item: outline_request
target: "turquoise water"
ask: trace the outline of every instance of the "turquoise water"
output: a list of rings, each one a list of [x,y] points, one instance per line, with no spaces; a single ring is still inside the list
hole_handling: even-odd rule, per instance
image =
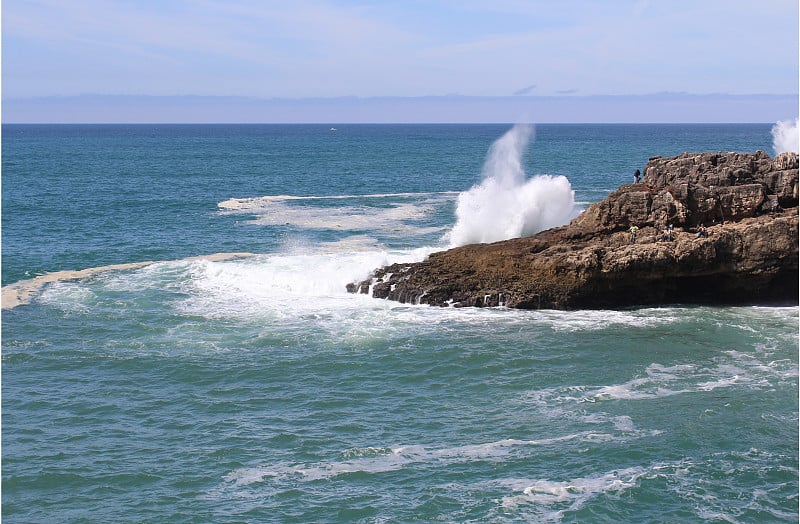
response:
[[[458,196],[480,182],[488,149],[512,126],[310,126],[3,126],[2,277],[4,286],[48,273],[154,260],[144,267],[99,270],[80,280],[63,279],[33,289],[31,303],[2,311],[2,517],[9,522],[792,522],[798,521],[798,308],[670,306],[626,311],[521,311],[408,306],[345,293],[344,286],[387,262],[419,259],[445,244],[443,238],[454,225]],[[771,151],[770,125],[541,125],[520,158],[527,174],[564,175],[573,186],[576,213],[625,182],[653,156],[705,150]],[[188,259],[223,252],[251,252],[256,256],[230,260]]]

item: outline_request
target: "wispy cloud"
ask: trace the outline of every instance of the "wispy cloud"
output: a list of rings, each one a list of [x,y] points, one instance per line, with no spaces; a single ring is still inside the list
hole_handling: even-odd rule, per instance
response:
[[[529,94],[535,90],[536,86],[537,85],[533,84],[520,89],[514,92],[513,95],[518,96],[526,95]]]
[[[576,89],[588,94],[633,94],[663,91],[784,93],[797,90],[798,58],[797,1],[771,0],[756,7],[744,0],[677,0],[667,3],[644,0],[619,2],[520,0],[435,0],[419,4],[397,1],[366,3],[355,0],[178,0],[171,2],[112,0],[7,2],[3,7],[4,96],[94,93],[197,94],[293,97],[328,96],[439,95],[456,91],[468,95],[499,95],[521,91],[518,78],[536,78],[536,94],[545,95]]]

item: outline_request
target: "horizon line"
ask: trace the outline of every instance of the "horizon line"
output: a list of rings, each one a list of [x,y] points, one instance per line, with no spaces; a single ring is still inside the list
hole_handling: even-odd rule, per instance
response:
[[[773,125],[776,121],[745,121],[737,122],[715,121],[700,122],[692,121],[682,122],[660,121],[644,122],[622,121],[599,122],[595,121],[577,122],[562,122],[548,121],[532,122],[526,121],[466,122],[427,122],[423,121],[415,122],[402,121],[394,122],[385,121],[363,122],[339,122],[335,121],[301,122],[266,122],[219,121],[197,122],[183,122],[179,121],[169,122],[154,121],[150,122],[131,122],[127,121],[111,122],[93,122],[89,121],[81,122],[1,122],[0,125],[27,126],[47,125],[58,126],[109,126],[118,125],[141,126],[189,126],[222,125],[259,126],[265,125],[286,126],[353,126],[400,125],[415,126],[423,125],[438,126],[511,125],[523,124],[536,126],[540,125],[569,126],[594,125],[605,126],[623,125],[636,126],[685,126],[722,125],[726,126],[747,125]]]
[[[398,96],[309,98],[262,98],[233,95],[74,95],[2,99],[2,123],[194,123],[198,124],[211,123],[298,123],[396,123],[502,123],[513,122],[600,123],[768,123],[797,117],[800,100],[796,94],[752,94],[746,95],[673,93],[666,92],[640,95],[536,95],[478,96],[446,95],[403,97]]]
[[[517,100],[549,98],[562,98],[566,99],[583,98],[628,98],[651,97],[794,97],[800,98],[800,91],[791,93],[699,93],[669,91],[633,94],[559,94],[485,95],[464,95],[456,93],[440,95],[347,95],[303,97],[247,95],[195,94],[141,94],[119,93],[92,93],[19,96],[2,96],[2,101],[22,101],[77,98],[204,98],[227,99],[241,99],[251,101],[338,101],[388,99],[395,100],[400,99],[405,100],[438,98],[469,99],[513,99]]]

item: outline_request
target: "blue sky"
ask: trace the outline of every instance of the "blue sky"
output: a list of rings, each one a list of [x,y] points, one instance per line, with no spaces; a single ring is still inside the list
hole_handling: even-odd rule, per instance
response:
[[[558,0],[435,0],[427,1],[279,0],[197,0],[175,1],[123,0],[5,0],[2,4],[2,90],[4,117],[23,99],[29,112],[32,99],[59,97],[64,103],[81,104],[91,95],[124,95],[116,100],[124,104],[125,97],[206,96],[293,99],[352,97],[574,97],[648,95],[667,93],[745,95],[796,95],[798,91],[798,0]],[[796,112],[796,100],[786,110]]]

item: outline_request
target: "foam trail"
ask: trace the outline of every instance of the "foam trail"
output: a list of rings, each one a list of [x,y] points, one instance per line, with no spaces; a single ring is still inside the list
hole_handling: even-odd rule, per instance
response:
[[[62,281],[86,279],[103,272],[137,269],[154,264],[154,260],[130,263],[116,264],[79,270],[67,270],[47,273],[33,278],[7,285],[2,288],[2,309],[12,309],[20,305],[25,305],[29,304],[33,296],[41,290],[46,284]],[[210,255],[186,258],[181,260],[189,262],[203,260],[214,262],[256,256],[251,253],[218,253]]]
[[[773,147],[775,155],[785,152],[800,152],[800,146],[798,142],[798,123],[800,119],[796,118],[793,123],[791,120],[787,121],[778,121],[772,128],[771,132],[773,139]]]
[[[483,243],[530,235],[549,228],[565,224],[575,213],[574,191],[566,177],[543,175],[526,179],[521,160],[533,131],[530,125],[516,125],[492,145],[483,167],[482,182],[459,195],[456,212],[456,223],[445,239],[453,247],[473,243]]]
[[[227,210],[251,210],[270,205],[275,202],[314,200],[339,200],[362,199],[380,199],[400,197],[427,197],[443,195],[453,195],[457,193],[450,191],[442,192],[412,193],[388,193],[368,194],[358,195],[354,194],[346,195],[316,195],[306,196],[284,195],[268,195],[259,197],[245,198],[231,198],[217,204],[220,209]]]

